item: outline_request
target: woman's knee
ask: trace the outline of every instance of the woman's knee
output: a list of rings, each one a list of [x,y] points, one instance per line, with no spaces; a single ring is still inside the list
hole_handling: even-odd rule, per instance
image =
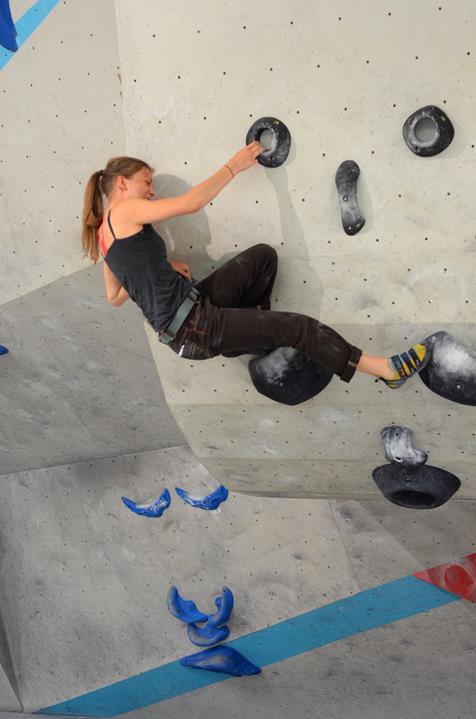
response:
[[[253,251],[254,251],[262,257],[265,258],[274,264],[277,264],[278,256],[277,252],[271,245],[264,243],[258,243],[252,247]]]

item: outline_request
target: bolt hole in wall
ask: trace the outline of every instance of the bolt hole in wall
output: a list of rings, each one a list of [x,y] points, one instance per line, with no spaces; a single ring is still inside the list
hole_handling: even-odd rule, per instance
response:
[[[436,141],[438,134],[437,129],[435,123],[429,118],[423,118],[415,125],[415,133],[418,139],[422,142],[427,142]]]

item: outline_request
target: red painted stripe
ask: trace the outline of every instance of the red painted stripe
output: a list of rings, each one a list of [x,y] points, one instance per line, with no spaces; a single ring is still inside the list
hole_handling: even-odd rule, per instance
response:
[[[476,552],[462,558],[459,562],[442,564],[432,568],[415,573],[415,577],[424,581],[435,585],[461,597],[469,601],[476,603]]]

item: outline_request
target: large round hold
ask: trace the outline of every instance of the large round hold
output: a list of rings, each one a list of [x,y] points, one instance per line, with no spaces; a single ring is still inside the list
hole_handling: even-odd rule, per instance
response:
[[[253,123],[246,136],[246,144],[259,140],[264,131],[270,131],[273,135],[273,143],[271,148],[266,150],[257,157],[258,162],[262,165],[268,167],[277,167],[284,163],[288,156],[291,143],[291,136],[287,127],[278,119],[271,117],[263,117]]]
[[[251,378],[256,390],[271,399],[289,405],[295,405],[303,402],[319,394],[330,382],[333,376],[332,371],[318,365],[303,352],[292,347],[281,347],[272,351],[264,357],[251,360],[248,365]]]
[[[436,106],[430,105],[419,109],[412,114],[405,122],[403,128],[403,135],[406,143],[410,150],[416,154],[424,157],[436,155],[446,149],[452,141],[454,136],[454,128],[446,113]],[[429,125],[432,130],[429,138],[423,139],[421,135],[425,125]]]
[[[476,352],[457,342],[452,335],[445,331],[439,331],[424,340],[424,344],[431,349],[431,357],[427,365],[419,374],[421,379],[429,389],[448,400],[467,405],[476,406]]]
[[[422,465],[412,469],[393,463],[377,467],[372,473],[373,479],[384,496],[393,503],[402,507],[418,509],[429,509],[438,507],[446,503],[450,498],[461,486],[460,480],[454,475],[442,469],[429,465]]]

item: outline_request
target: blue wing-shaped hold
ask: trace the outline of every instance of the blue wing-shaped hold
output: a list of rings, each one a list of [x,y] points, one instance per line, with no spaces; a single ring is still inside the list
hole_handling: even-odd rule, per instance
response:
[[[187,634],[190,641],[198,646],[203,646],[208,647],[214,644],[216,644],[227,639],[230,633],[229,627],[225,626],[218,628],[215,626],[211,625],[207,622],[202,628],[193,623],[189,623],[187,626]]]
[[[208,615],[204,614],[198,610],[197,606],[193,600],[186,600],[181,597],[176,586],[171,586],[168,593],[167,600],[167,606],[172,615],[184,622],[188,623],[203,622],[207,621]]]
[[[176,494],[183,499],[183,501],[191,506],[206,510],[216,510],[220,504],[228,498],[228,490],[224,485],[220,485],[218,488],[208,495],[200,498],[196,497],[191,497],[188,492],[178,487],[175,487]]]
[[[215,600],[215,605],[217,608],[217,612],[208,616],[208,624],[214,627],[219,627],[229,619],[234,603],[234,598],[231,590],[225,586],[222,591],[222,595],[217,597]]]
[[[4,346],[0,345],[0,355],[2,355],[7,353],[10,351]]]
[[[10,9],[9,0],[0,0],[0,45],[11,52],[15,52],[19,49],[16,40],[17,32],[12,17]]]
[[[135,513],[140,515],[154,518],[162,516],[164,510],[170,506],[171,502],[171,496],[169,490],[166,488],[155,502],[148,504],[137,504],[126,497],[121,497],[122,500],[126,507]]]
[[[218,646],[210,648],[198,653],[184,657],[179,661],[182,666],[228,674],[234,676],[247,676],[257,674],[261,672],[260,668],[251,662],[239,652],[232,648],[227,646]]]

